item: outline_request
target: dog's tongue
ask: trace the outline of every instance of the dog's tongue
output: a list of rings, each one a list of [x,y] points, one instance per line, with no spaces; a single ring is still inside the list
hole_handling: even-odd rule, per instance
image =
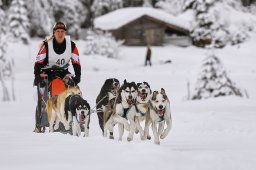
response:
[[[164,114],[164,109],[160,110],[157,110],[158,114],[161,116],[165,115]]]
[[[80,124],[86,123],[85,122],[85,116],[84,115],[80,115]]]
[[[129,105],[133,104],[133,100],[131,99],[130,98],[127,102]]]
[[[138,96],[142,99],[143,99],[144,101],[147,96],[147,94],[145,93],[138,92]]]
[[[144,100],[147,96],[147,93],[142,93],[142,97]]]

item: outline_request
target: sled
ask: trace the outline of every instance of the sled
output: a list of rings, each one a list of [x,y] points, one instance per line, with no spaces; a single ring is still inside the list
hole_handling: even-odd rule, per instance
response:
[[[43,74],[40,75],[43,80],[46,84],[46,86],[44,87],[37,86],[38,101],[36,111],[36,127],[35,132],[45,133],[45,127],[48,127],[49,125],[48,118],[46,110],[45,112],[46,103],[49,98],[59,94],[65,90],[66,89],[66,85],[63,79],[61,79],[58,75],[58,71],[61,71],[60,67],[59,70],[57,70],[51,71],[53,70],[51,69],[45,69]],[[55,74],[51,74],[51,77],[48,76],[47,71],[51,70],[50,71]]]

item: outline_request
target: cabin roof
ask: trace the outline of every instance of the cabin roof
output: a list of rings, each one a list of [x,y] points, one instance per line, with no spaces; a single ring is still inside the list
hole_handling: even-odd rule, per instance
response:
[[[118,29],[127,24],[143,16],[147,16],[165,23],[167,26],[171,26],[182,29],[187,31],[190,30],[190,26],[189,21],[188,21],[183,18],[176,16],[174,16],[159,9],[157,9],[150,7],[131,7],[127,8],[124,8],[116,10],[105,15],[99,17],[95,19],[94,24],[95,28],[98,28],[104,30],[114,30]]]

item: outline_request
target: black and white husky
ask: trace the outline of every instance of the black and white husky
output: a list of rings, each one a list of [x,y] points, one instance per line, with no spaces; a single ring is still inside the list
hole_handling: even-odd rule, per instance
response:
[[[81,134],[81,126],[84,130],[84,137],[88,137],[89,135],[89,131],[90,113],[90,106],[87,101],[83,99],[80,95],[69,95],[65,100],[65,104],[64,108],[65,114],[66,119],[72,120],[72,131],[73,135],[80,136]]]
[[[124,132],[124,128],[129,131],[129,134],[127,139],[128,141],[132,140],[132,134],[134,133],[135,129],[135,122],[134,117],[136,113],[134,107],[133,107],[136,102],[137,94],[137,86],[135,82],[127,82],[125,79],[124,82],[120,89],[119,89],[116,101],[115,100],[114,112],[110,118],[106,123],[105,127],[104,128],[104,136],[107,136],[107,130],[111,131],[110,132],[110,138],[114,139],[113,138],[113,128],[116,123],[118,123],[119,127],[119,140],[122,140],[122,137]],[[131,125],[134,129],[130,129],[130,125],[129,125],[128,120],[129,120]]]
[[[160,91],[155,91],[153,92],[152,97],[150,101],[150,113],[148,117],[147,115],[145,128],[144,130],[145,132],[144,137],[148,136],[149,132],[149,127],[152,122],[152,129],[154,137],[154,143],[156,144],[160,144],[160,139],[164,139],[168,134],[170,132],[172,123],[170,107],[170,102],[163,88],[162,87]],[[167,127],[164,129],[166,123]]]
[[[100,92],[96,99],[96,106],[99,123],[99,125],[103,133],[104,133],[104,125],[111,115],[113,110],[114,104],[120,85],[119,80],[115,78],[108,78],[110,79],[106,79],[102,87],[101,88]]]
[[[136,112],[135,118],[136,128],[136,132],[137,130],[140,134],[141,139],[145,139],[144,136],[144,131],[141,126],[140,123],[142,121],[144,121],[147,115],[148,113],[149,115],[149,101],[151,97],[152,92],[150,86],[147,82],[143,82],[141,83],[137,83],[138,88],[137,93],[137,100],[135,106],[134,105]]]

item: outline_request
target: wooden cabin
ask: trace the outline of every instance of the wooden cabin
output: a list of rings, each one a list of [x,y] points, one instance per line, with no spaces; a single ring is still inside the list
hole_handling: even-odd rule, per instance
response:
[[[136,7],[134,8],[125,8],[117,10],[113,12],[100,17],[95,20],[95,27],[102,30],[106,31],[110,31],[115,38],[121,40],[125,40],[124,45],[133,45],[137,46],[150,44],[151,45],[163,45],[165,36],[167,31],[170,32],[188,36],[189,32],[188,25],[186,21],[181,21],[177,18],[169,14],[157,9],[151,8]]]

